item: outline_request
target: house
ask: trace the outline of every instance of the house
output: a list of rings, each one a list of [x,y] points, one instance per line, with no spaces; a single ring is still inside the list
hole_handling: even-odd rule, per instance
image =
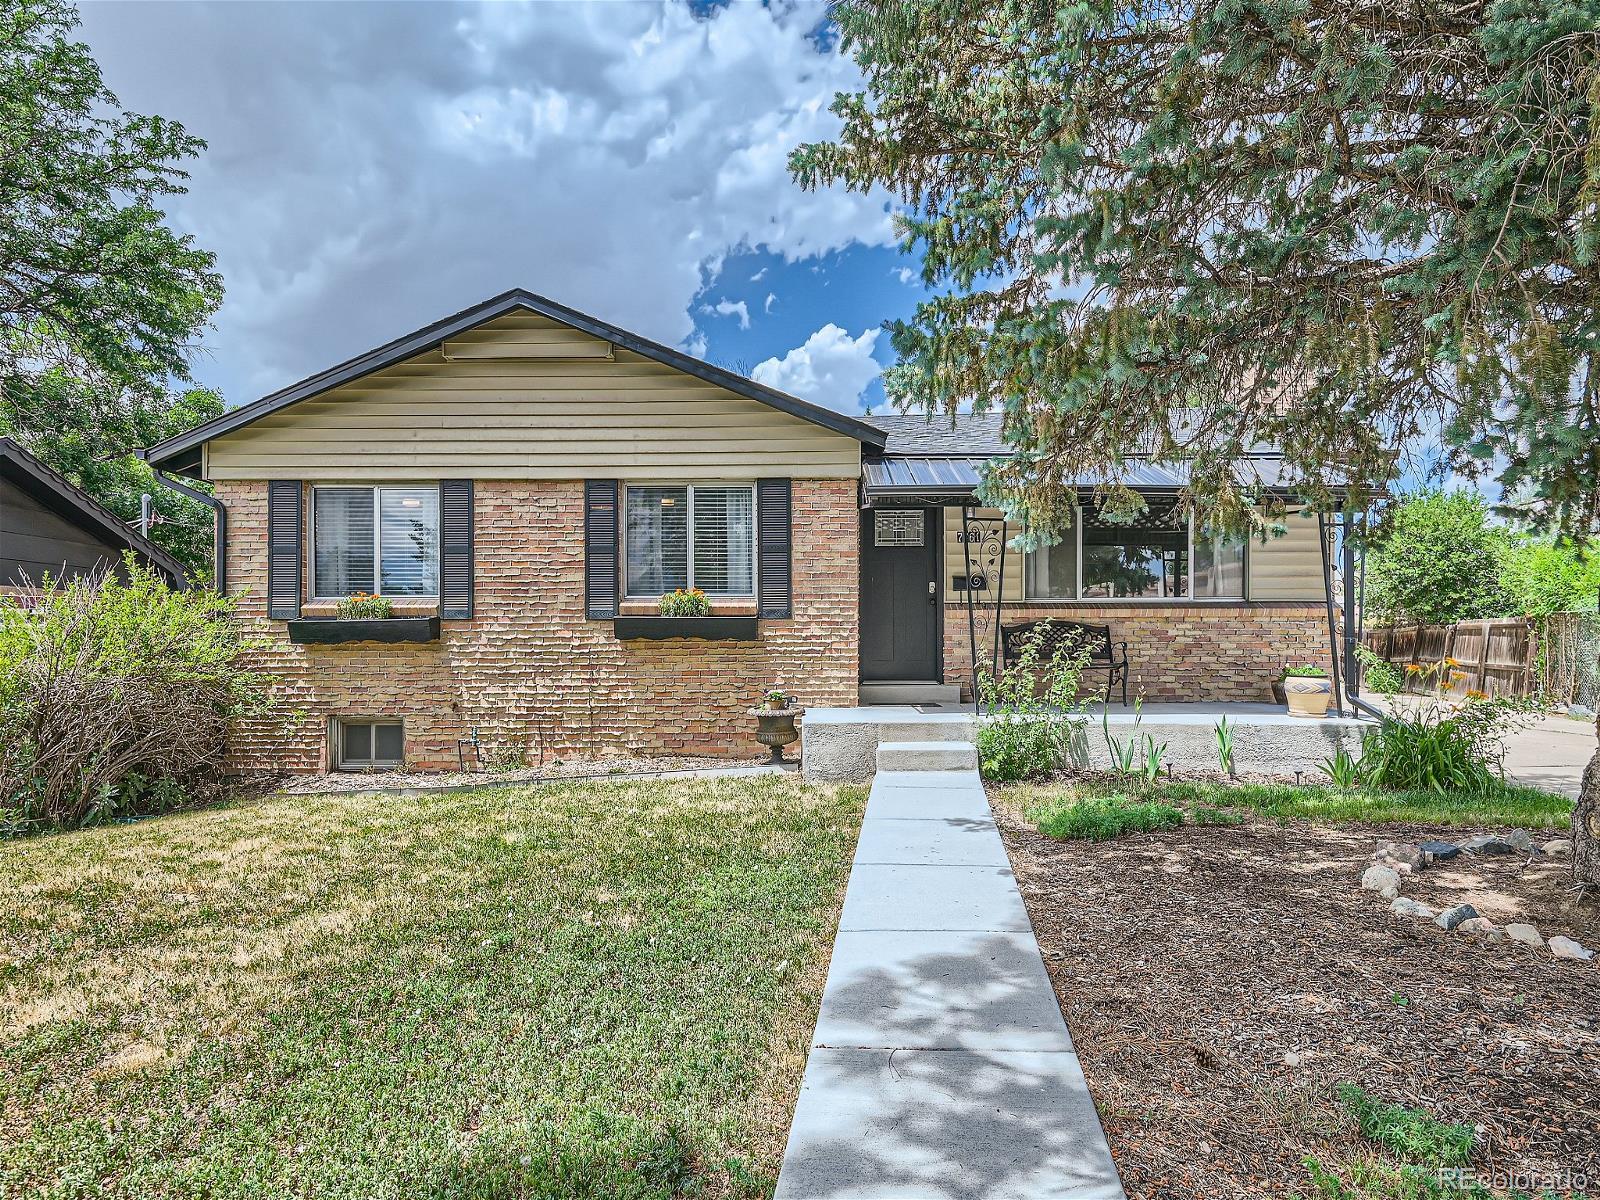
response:
[[[31,590],[46,579],[62,580],[122,570],[124,553],[130,552],[177,587],[187,586],[183,565],[120,520],[116,515],[26,451],[11,438],[0,438],[0,593]]]
[[[1293,520],[1287,537],[1252,547],[1198,538],[1176,500],[1177,476],[1149,468],[1150,511],[1141,523],[1113,527],[1089,514],[1071,544],[1027,555],[1005,548],[991,515],[971,509],[977,468],[1002,448],[994,419],[857,418],[799,400],[520,289],[468,309],[148,449],[145,456],[164,475],[211,480],[218,506],[220,567],[259,646],[257,666],[278,678],[295,717],[242,727],[233,754],[240,767],[310,771],[403,764],[414,769],[455,769],[469,741],[548,755],[603,750],[755,754],[747,708],[775,686],[814,706],[854,706],[878,684],[911,682],[942,696],[970,677],[977,624],[1053,615],[1110,623],[1129,642],[1135,687],[1151,698],[1265,699],[1282,662],[1327,661],[1327,590],[1315,520]],[[336,602],[361,590],[390,598],[394,617],[380,626],[336,620]],[[660,617],[660,595],[691,586],[710,595],[710,617]]]

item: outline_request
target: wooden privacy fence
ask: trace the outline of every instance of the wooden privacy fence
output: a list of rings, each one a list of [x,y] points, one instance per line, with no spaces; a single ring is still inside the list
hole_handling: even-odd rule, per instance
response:
[[[1407,691],[1432,691],[1438,676],[1435,671],[1411,672],[1406,667],[1433,668],[1446,659],[1456,660],[1459,677],[1444,693],[1460,697],[1472,690],[1491,696],[1526,696],[1533,693],[1538,682],[1535,670],[1538,644],[1534,623],[1524,618],[1460,622],[1453,625],[1385,626],[1370,629],[1364,640],[1369,649],[1404,672]]]

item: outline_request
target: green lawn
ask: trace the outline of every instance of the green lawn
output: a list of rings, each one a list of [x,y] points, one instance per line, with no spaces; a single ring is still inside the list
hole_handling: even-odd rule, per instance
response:
[[[1506,786],[1480,794],[1440,794],[1432,792],[1387,792],[1357,788],[1342,792],[1331,787],[1287,784],[1235,784],[1183,780],[1159,781],[1147,787],[1140,782],[1100,777],[1090,779],[1008,785],[999,789],[1004,798],[1049,834],[1051,827],[1067,828],[1084,823],[1071,810],[1082,801],[1098,801],[1117,794],[1138,802],[1169,805],[1201,815],[1203,823],[1219,809],[1249,810],[1280,820],[1303,819],[1323,821],[1430,824],[1478,828],[1515,826],[1533,830],[1570,828],[1571,799],[1528,787]]]
[[[284,798],[0,845],[0,1197],[633,1197],[766,1194],[775,1178],[865,794],[765,778],[519,787],[412,799],[321,796]]]

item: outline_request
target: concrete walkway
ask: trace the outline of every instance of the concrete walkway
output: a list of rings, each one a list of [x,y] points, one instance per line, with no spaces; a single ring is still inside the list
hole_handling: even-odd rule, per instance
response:
[[[879,771],[871,789],[818,1020],[777,1189],[776,1200],[859,1198],[906,1200],[1121,1199],[1124,1194],[976,771]]]

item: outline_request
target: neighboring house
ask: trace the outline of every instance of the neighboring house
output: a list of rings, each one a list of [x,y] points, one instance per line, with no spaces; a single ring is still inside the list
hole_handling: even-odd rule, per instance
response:
[[[10,438],[0,438],[0,593],[34,588],[47,579],[62,580],[122,569],[123,555],[129,551],[175,586],[187,587],[184,569],[178,561],[122,522],[116,515],[27,452]]]
[[[854,706],[873,681],[957,682],[970,670],[962,512],[983,459],[1003,451],[992,418],[854,418],[799,400],[524,291],[514,291],[467,310],[151,448],[145,457],[164,472],[211,480],[221,508],[226,586],[244,595],[239,613],[262,642],[256,665],[279,678],[294,718],[243,727],[233,754],[241,768],[456,767],[464,740],[517,745],[548,755],[598,749],[756,753],[747,709],[770,687],[786,688],[808,705]],[[1191,540],[1188,519],[1173,504],[1174,476],[1150,468],[1151,516],[1141,525],[1110,527],[1090,517],[1069,548],[1004,556],[1004,622],[1045,614],[1110,623],[1130,644],[1135,688],[1157,699],[1265,698],[1283,661],[1326,660],[1325,589],[1315,521],[1295,520],[1289,537],[1249,547]],[[361,590],[389,596],[399,619],[377,628],[332,621],[336,601]],[[659,595],[692,585],[712,596],[711,618],[659,618]]]

